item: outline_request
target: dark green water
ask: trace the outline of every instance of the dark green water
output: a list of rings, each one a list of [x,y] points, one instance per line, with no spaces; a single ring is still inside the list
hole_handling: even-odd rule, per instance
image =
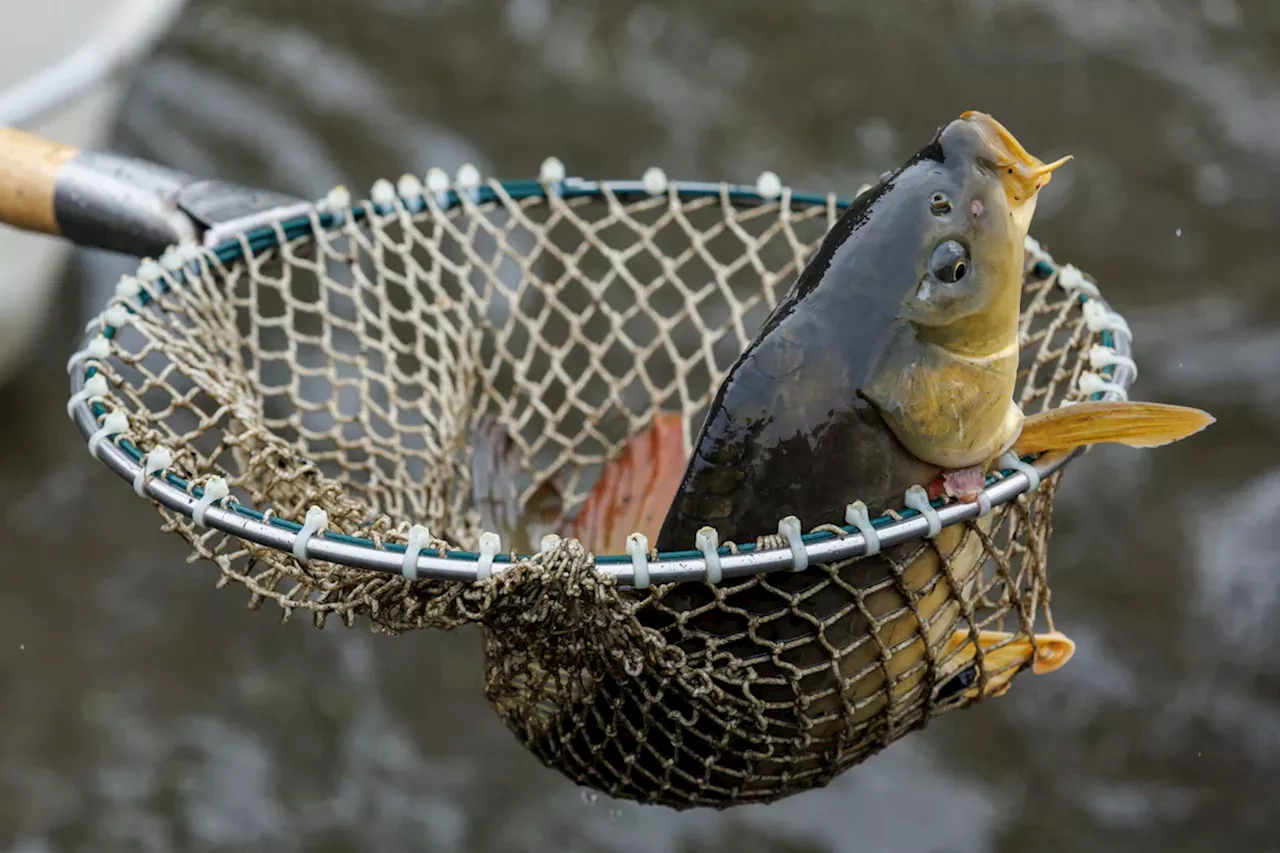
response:
[[[159,533],[156,514],[89,456],[64,414],[64,364],[77,326],[110,292],[119,264],[83,255],[66,277],[63,310],[26,377],[0,394],[0,672],[0,848],[15,851],[668,851],[1237,851],[1280,851],[1280,348],[1280,7],[1272,1],[1037,0],[939,3],[586,1],[579,0],[199,2],[136,77],[114,134],[114,147],[186,169],[316,198],[331,186],[473,162],[486,174],[527,178],[550,153],[585,177],[633,177],[655,163],[676,177],[749,180],[769,167],[798,189],[852,193],[965,108],[993,112],[1038,156],[1076,155],[1043,196],[1033,232],[1059,257],[1092,272],[1134,328],[1141,371],[1134,395],[1209,408],[1220,422],[1198,439],[1153,452],[1099,449],[1072,466],[1060,495],[1050,559],[1057,621],[1079,644],[1075,660],[1051,678],[1022,677],[1006,699],[946,717],[820,790],[769,807],[686,814],[590,799],[522,751],[483,700],[479,639],[473,632],[378,638],[365,631],[277,624],[274,611],[247,612],[243,590],[214,590],[212,567],[187,564],[178,539]]]

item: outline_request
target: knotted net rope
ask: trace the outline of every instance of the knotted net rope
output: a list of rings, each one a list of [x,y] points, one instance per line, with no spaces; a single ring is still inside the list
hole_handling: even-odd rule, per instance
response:
[[[944,639],[957,629],[1000,629],[1024,636],[1050,620],[1045,560],[1058,475],[982,517],[871,556],[745,579],[625,589],[595,570],[592,555],[574,538],[536,546],[557,512],[573,513],[600,471],[661,409],[683,414],[685,453],[718,383],[840,213],[835,198],[766,197],[712,184],[701,189],[546,191],[543,184],[491,182],[444,195],[412,188],[372,206],[340,202],[292,231],[277,223],[274,240],[240,239],[237,252],[192,251],[178,263],[145,261],[91,330],[107,329],[111,348],[85,362],[108,383],[92,403],[99,423],[112,411],[127,414],[127,428],[111,440],[173,452],[164,469],[194,488],[224,478],[236,503],[301,523],[313,506],[325,511],[329,531],[384,544],[406,542],[413,524],[427,525],[431,547],[475,551],[482,530],[501,529],[504,543],[526,555],[484,581],[461,583],[377,573],[293,556],[210,528],[156,504],[165,525],[219,571],[219,585],[247,587],[251,609],[273,601],[285,619],[300,611],[390,633],[480,625],[485,637],[486,694],[510,730],[547,765],[606,794],[681,808],[766,801],[820,785],[932,718],[971,701],[936,699]],[[1099,335],[1085,322],[1081,292],[1063,287],[1058,266],[1029,243],[1018,400],[1027,414],[1087,396],[1080,383]],[[842,519],[804,519],[805,525],[843,535]]]

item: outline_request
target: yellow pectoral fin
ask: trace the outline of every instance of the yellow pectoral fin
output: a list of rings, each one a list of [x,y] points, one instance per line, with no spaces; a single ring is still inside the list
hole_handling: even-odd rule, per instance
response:
[[[1021,432],[1012,449],[1019,457],[1031,453],[1060,450],[1101,443],[1117,443],[1136,448],[1159,447],[1188,437],[1203,430],[1216,421],[1211,415],[1199,409],[1166,404],[1134,401],[1090,401],[1037,413],[1026,418]]]

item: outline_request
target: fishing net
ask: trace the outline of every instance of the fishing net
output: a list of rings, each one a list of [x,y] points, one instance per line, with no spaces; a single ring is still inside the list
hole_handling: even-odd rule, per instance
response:
[[[542,761],[582,784],[616,796],[681,808],[765,801],[818,786],[941,713],[971,704],[982,691],[945,696],[940,687],[957,670],[947,641],[956,631],[1005,630],[1020,638],[1051,624],[1045,552],[1059,472],[989,513],[872,554],[794,571],[623,587],[578,540],[542,536],[579,507],[602,467],[661,410],[683,415],[685,452],[720,380],[846,205],[833,197],[803,197],[727,185],[493,181],[436,192],[403,183],[358,204],[340,198],[212,249],[174,251],[124,279],[76,365],[89,382],[74,402],[90,405],[91,448],[125,447],[139,468],[135,489],[157,476],[203,502],[196,512],[156,503],[164,525],[219,571],[219,586],[246,587],[252,609],[272,601],[285,619],[306,610],[320,627],[331,616],[389,633],[479,625],[484,633],[487,696],[512,733]],[[1093,285],[1028,243],[1018,399],[1027,414],[1097,393],[1112,368],[1095,373],[1097,345],[1112,341],[1087,314]],[[470,560],[458,580],[374,571],[319,559],[210,525],[200,515],[214,505],[278,527],[290,541],[309,536],[400,554],[419,524],[416,548]],[[804,519],[811,540],[855,535],[844,519]],[[485,530],[499,531],[509,555],[477,561]],[[786,547],[775,534],[752,543],[721,543],[723,553]],[[916,513],[901,506],[871,509],[888,522]],[[977,688],[990,676],[980,665],[970,671]]]

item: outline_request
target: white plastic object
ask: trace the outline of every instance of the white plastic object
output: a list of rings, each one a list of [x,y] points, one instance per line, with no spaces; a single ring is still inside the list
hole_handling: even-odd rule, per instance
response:
[[[109,387],[104,373],[98,372],[87,380],[81,390],[69,398],[66,409],[68,417],[74,417],[74,410],[80,404],[105,397],[109,392]]]
[[[1091,299],[1085,302],[1082,311],[1087,326],[1092,332],[1111,331],[1116,334],[1122,332],[1132,341],[1132,333],[1125,319],[1117,313],[1109,310],[1099,301]]]
[[[1029,479],[1028,492],[1035,490],[1040,483],[1040,476],[1034,467],[1024,462],[1013,452],[1008,452],[999,458],[998,464],[1002,467],[1023,473]]]
[[[858,529],[865,541],[865,555],[870,556],[880,552],[880,540],[877,532],[872,524],[866,504],[862,501],[856,501],[847,505],[845,515],[846,523]]]
[[[941,519],[937,511],[930,503],[927,493],[924,488],[918,485],[914,485],[907,490],[904,496],[904,502],[907,507],[917,510],[928,522],[928,528],[926,536],[930,538],[936,537],[942,529]]]
[[[116,289],[116,296],[122,300],[127,301],[134,299],[141,293],[141,285],[137,278],[131,275],[123,275],[117,284]]]
[[[371,200],[376,204],[386,206],[390,206],[394,204],[396,200],[396,192],[394,187],[388,179],[384,178],[379,178],[373,184],[371,188],[370,195]]]
[[[310,539],[327,526],[328,522],[327,513],[319,507],[313,505],[308,510],[301,529],[295,537],[292,549],[293,556],[300,562],[306,562],[306,548]]]
[[[566,170],[564,164],[557,158],[552,156],[546,158],[541,165],[539,172],[540,178],[547,183],[558,183],[563,181],[566,176]]]
[[[1086,371],[1081,374],[1078,384],[1082,392],[1090,396],[1097,393],[1112,394],[1123,401],[1128,399],[1128,390],[1118,383],[1105,380],[1096,373]]]
[[[991,512],[992,506],[990,498],[985,491],[980,492],[977,498],[977,502],[979,506],[979,517],[985,516]]]
[[[340,209],[350,207],[352,200],[351,193],[345,185],[336,185],[327,194],[325,198],[325,206],[330,209]]]
[[[70,27],[75,46],[47,65],[29,72],[15,82],[7,82],[0,94],[0,127],[31,127],[49,118],[58,110],[74,105],[88,94],[100,89],[103,83],[116,79],[147,55],[173,25],[185,7],[185,0],[115,0],[75,6],[53,4],[38,9],[42,16],[15,26],[14,32],[29,34],[31,26],[41,37],[32,41],[45,42],[43,30],[58,19],[57,13],[83,9],[92,16],[91,27]],[[20,62],[14,68],[21,69],[25,63]],[[66,32],[59,26],[60,38]]]
[[[800,521],[796,516],[792,515],[780,519],[778,523],[778,533],[786,538],[792,554],[792,572],[802,571],[808,567],[809,562],[802,538],[802,530]]]
[[[183,264],[188,264],[196,260],[200,255],[201,251],[200,246],[193,241],[185,238],[180,240],[177,252],[178,256]]]
[[[695,535],[695,546],[702,553],[706,566],[706,581],[713,584],[721,581],[723,576],[722,565],[718,549],[718,535],[714,528],[707,526],[702,526]]]
[[[771,199],[778,197],[782,192],[783,186],[780,178],[774,171],[764,171],[758,178],[756,184],[756,191],[762,198]]]
[[[626,550],[631,559],[634,573],[634,586],[638,589],[646,589],[650,583],[650,576],[648,562],[648,541],[645,535],[634,531],[627,538]]]
[[[133,486],[135,493],[140,497],[147,497],[145,487],[147,478],[168,468],[173,463],[173,455],[171,450],[164,446],[158,446],[150,451],[143,457],[141,466],[135,475]]]
[[[124,326],[128,322],[129,316],[129,311],[122,305],[118,303],[110,305],[103,313],[102,318],[106,325],[117,329]]]
[[[449,187],[449,179],[447,173],[442,169],[438,167],[430,167],[426,174],[426,185],[428,190],[435,195],[439,195],[448,191]]]
[[[423,190],[423,186],[420,180],[413,174],[405,173],[399,178],[396,185],[396,191],[403,198],[409,199],[421,197]]]
[[[1132,358],[1122,355],[1112,348],[1095,344],[1090,347],[1088,355],[1091,366],[1096,369],[1104,368],[1109,366],[1122,365],[1129,369],[1136,380],[1137,374],[1137,368],[1136,363]]]
[[[1060,268],[1057,283],[1064,290],[1075,293],[1083,293],[1093,299],[1101,295],[1097,286],[1085,278],[1081,270],[1071,264],[1065,264]]]
[[[70,374],[78,366],[89,359],[103,360],[109,357],[111,353],[111,340],[103,335],[96,335],[90,339],[86,346],[72,355],[69,359],[67,365],[67,373]]]
[[[149,257],[141,260],[137,273],[137,278],[142,282],[153,282],[163,277],[163,269],[159,263],[154,259]]]
[[[544,535],[540,541],[540,551],[544,553],[554,550],[561,543],[562,539],[559,535],[552,533]]]
[[[492,576],[494,559],[501,549],[501,541],[498,533],[487,531],[481,534],[479,538],[479,558],[477,562],[477,580],[482,581],[487,580]]]
[[[426,526],[418,524],[412,526],[409,532],[408,539],[402,562],[402,573],[404,577],[412,580],[418,578],[417,560],[422,550],[430,540],[430,531]]]
[[[115,410],[106,415],[99,429],[91,435],[88,441],[88,449],[91,455],[98,459],[101,443],[111,437],[125,432],[129,426],[128,418],[122,410]]]
[[[472,189],[479,186],[481,179],[479,171],[473,164],[465,163],[458,170],[456,176],[456,182],[459,187],[466,189]]]
[[[644,189],[648,194],[657,196],[667,190],[668,184],[668,180],[665,172],[660,168],[655,166],[647,169],[642,176],[642,184]]]
[[[208,510],[215,503],[223,500],[230,495],[230,489],[226,480],[221,477],[213,477],[203,486],[203,495],[197,502],[192,514],[193,521],[197,526],[206,527],[206,514]]]

